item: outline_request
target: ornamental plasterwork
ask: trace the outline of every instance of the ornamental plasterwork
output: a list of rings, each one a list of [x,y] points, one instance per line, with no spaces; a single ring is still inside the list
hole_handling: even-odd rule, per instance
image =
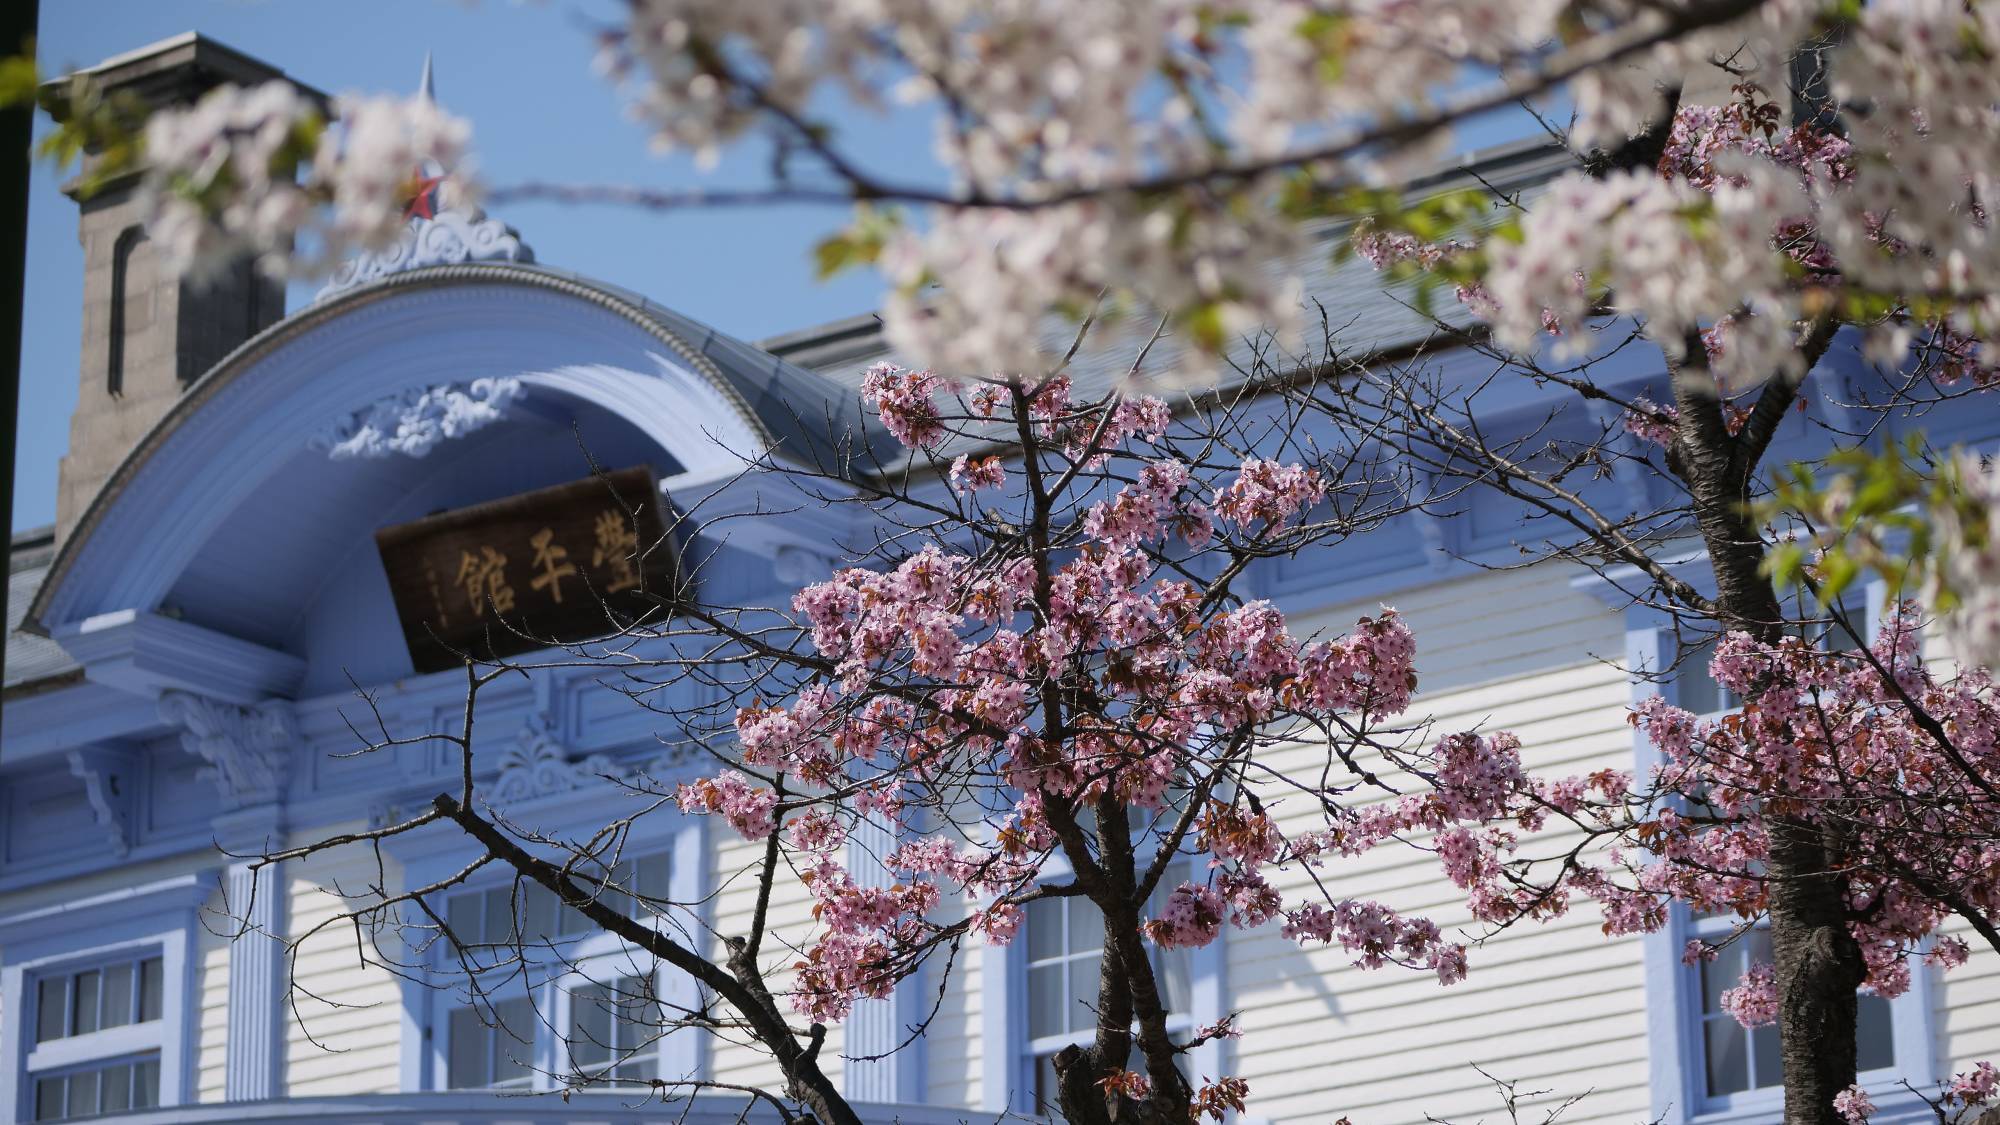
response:
[[[487,218],[477,211],[445,210],[430,218],[413,219],[404,235],[386,249],[361,255],[342,264],[315,297],[317,302],[399,272],[425,267],[487,261],[534,262],[533,252],[513,230],[498,220]]]
[[[215,781],[226,802],[236,808],[276,800],[283,780],[283,765],[297,735],[289,705],[279,700],[253,706],[236,705],[185,692],[169,692],[161,696],[159,706],[162,720],[179,730],[183,749],[210,764],[200,774]]]
[[[509,407],[526,392],[519,378],[508,376],[415,388],[386,397],[326,427],[309,441],[310,447],[325,451],[330,460],[379,459],[399,454],[421,458],[443,441],[467,435],[504,418]]]
[[[570,761],[567,749],[553,736],[551,721],[546,714],[537,713],[529,717],[516,741],[502,750],[498,764],[498,773],[490,791],[492,800],[498,803],[508,803],[569,792],[593,780],[618,773],[616,767],[603,755],[591,755],[579,761]]]

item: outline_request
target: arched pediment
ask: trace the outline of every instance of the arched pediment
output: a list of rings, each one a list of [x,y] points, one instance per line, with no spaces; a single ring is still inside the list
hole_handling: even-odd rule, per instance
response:
[[[120,466],[63,545],[30,613],[57,636],[103,614],[160,614],[302,658],[298,632],[326,614],[325,597],[374,567],[372,532],[393,522],[587,475],[590,463],[651,465],[669,493],[707,489],[742,473],[746,457],[816,456],[838,445],[824,420],[853,414],[850,395],[837,385],[624,294],[538,267],[484,264],[408,271],[309,307],[244,345],[201,379]],[[387,442],[354,457],[356,442],[337,452],[328,434],[343,435],[417,400],[452,436],[437,441]]]

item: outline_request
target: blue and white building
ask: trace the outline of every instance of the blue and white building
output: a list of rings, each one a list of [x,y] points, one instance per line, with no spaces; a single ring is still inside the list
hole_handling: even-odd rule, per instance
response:
[[[889,355],[871,316],[746,343],[624,291],[545,265],[499,220],[454,211],[418,221],[397,250],[356,262],[302,309],[249,273],[197,290],[158,269],[126,184],[79,202],[86,282],[80,396],[56,527],[15,537],[10,557],[4,731],[0,736],[0,1120],[241,1121],[612,1122],[661,1116],[630,1090],[534,1098],[582,1041],[623,1043],[605,1004],[626,974],[655,971],[603,934],[571,952],[579,968],[496,997],[507,1038],[456,994],[387,970],[373,950],[394,936],[326,925],[355,888],[416,885],[465,865],[470,842],[441,830],[340,857],[255,869],[242,856],[387,822],[451,784],[456,760],[434,743],[356,756],[359,687],[395,732],[448,727],[464,700],[464,674],[414,668],[374,537],[381,528],[582,478],[599,462],[650,467],[666,497],[727,534],[704,543],[710,598],[773,605],[828,569],[847,513],[775,505],[743,456],[801,457],[843,439],[861,370]],[[1243,1038],[1205,1048],[1194,1069],[1247,1077],[1254,1120],[1277,1122],[1470,1120],[1497,1107],[1484,1071],[1555,1099],[1586,1094],[1567,1121],[1699,1125],[1776,1120],[1774,1039],[1716,1018],[1727,967],[1684,967],[1677,953],[1699,918],[1647,939],[1606,940],[1589,910],[1558,923],[1510,932],[1475,952],[1470,980],[1450,989],[1402,971],[1358,971],[1337,951],[1302,949],[1271,930],[1239,933],[1173,967],[1178,1017],[1192,1025],[1240,1011]],[[1635,762],[1627,709],[1643,693],[1707,690],[1633,675],[1672,663],[1674,634],[1602,576],[1554,564],[1494,571],[1549,536],[1519,507],[1476,493],[1451,513],[1413,514],[1321,556],[1271,563],[1252,582],[1301,621],[1338,629],[1392,601],[1419,635],[1425,712],[1447,730],[1479,725],[1518,732],[1535,767],[1572,772]],[[1037,1069],[1077,1031],[1035,998],[1095,964],[1090,942],[1071,935],[1057,905],[1031,918],[1035,939],[962,957],[949,980],[913,980],[894,1000],[866,1003],[822,1052],[877,1120],[945,1123],[1033,1112]],[[554,833],[590,828],[621,795],[601,774],[679,768],[662,757],[661,722],[579,668],[505,682],[483,698],[476,758],[482,791],[514,821]],[[2000,958],[1981,952],[1968,967],[1866,1008],[1863,1056],[1878,1101],[2000,1052]],[[632,879],[685,901],[706,895],[718,933],[750,908],[742,842],[665,811],[635,828]],[[97,78],[163,102],[282,73],[207,39],[185,35],[100,64]],[[1313,293],[1385,355],[1423,344],[1427,326],[1361,266],[1319,263]],[[1351,892],[1462,924],[1463,907],[1424,853],[1385,851],[1338,871]],[[775,1068],[749,1047],[674,1035],[625,1063],[619,1075],[775,1085]],[[1617,420],[1513,385],[1491,391],[1488,425],[1586,434]],[[1775,460],[1802,449],[1877,377],[1840,348]],[[1528,189],[1562,164],[1558,153],[1521,146],[1476,157],[1484,180]],[[1915,422],[1941,443],[2000,437],[2000,412],[1971,404]],[[447,902],[452,920],[476,932],[510,909],[498,873]],[[1665,484],[1622,472],[1589,485],[1608,501],[1640,508],[1667,497]],[[1635,387],[1660,383],[1659,357],[1633,347],[1602,368]],[[1477,379],[1491,364],[1448,350],[1428,361],[1446,379]],[[924,1010],[944,996],[922,1041],[876,1060]],[[706,1094],[688,1120],[733,1121],[741,1100]],[[803,930],[808,902],[800,887],[778,887],[778,915]],[[1082,364],[1083,380],[1116,378],[1121,357]]]

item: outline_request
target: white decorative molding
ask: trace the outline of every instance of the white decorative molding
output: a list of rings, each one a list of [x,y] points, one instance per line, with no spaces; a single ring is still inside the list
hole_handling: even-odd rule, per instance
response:
[[[405,234],[384,250],[362,254],[340,265],[315,297],[316,303],[399,272],[426,267],[481,261],[534,262],[534,254],[513,229],[476,211],[446,210],[431,218],[412,218]]]
[[[323,429],[309,441],[309,447],[325,451],[331,460],[378,459],[400,454],[415,458],[425,457],[438,443],[470,434],[504,418],[509,407],[526,392],[519,377],[477,378],[465,383],[443,384],[407,390],[384,398]]]
[[[201,774],[215,781],[225,801],[235,808],[275,800],[280,790],[286,757],[297,737],[290,706],[282,700],[244,707],[185,692],[169,692],[160,697],[160,715],[167,724],[180,729],[183,748],[210,764]]]
[[[497,774],[490,791],[492,800],[497,803],[508,803],[570,792],[591,781],[619,772],[608,758],[600,753],[572,763],[566,748],[554,737],[549,716],[535,712],[526,722],[519,737],[501,752]]]
[[[132,820],[135,762],[130,752],[99,746],[87,746],[69,750],[66,756],[71,773],[84,782],[88,800],[97,824],[107,832],[114,856],[122,858],[128,854],[132,845]]]

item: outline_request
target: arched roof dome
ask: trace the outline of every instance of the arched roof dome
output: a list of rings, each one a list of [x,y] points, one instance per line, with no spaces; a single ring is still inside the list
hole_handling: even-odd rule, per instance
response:
[[[477,472],[515,490],[540,484],[520,461],[561,458],[513,433],[447,442],[423,459],[395,455],[377,464],[330,463],[317,435],[376,404],[440,385],[503,378],[523,387],[521,418],[501,424],[527,427],[539,412],[543,432],[587,423],[610,448],[653,465],[669,492],[715,487],[742,474],[746,463],[768,457],[838,471],[866,466],[890,447],[849,388],[621,289],[547,267],[519,262],[481,262],[410,269],[366,283],[308,306],[245,343],[199,379],[117,468],[57,553],[29,611],[31,621],[52,630],[123,610],[180,614],[209,591],[211,628],[280,648],[324,587],[328,552],[353,552],[379,526],[483,497],[434,486],[456,458],[479,458]]]

